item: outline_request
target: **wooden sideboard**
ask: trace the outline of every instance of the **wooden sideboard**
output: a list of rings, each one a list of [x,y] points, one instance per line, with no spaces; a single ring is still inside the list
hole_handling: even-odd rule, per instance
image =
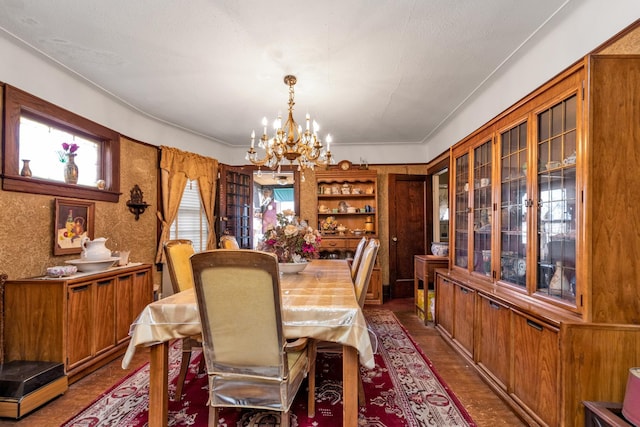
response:
[[[152,267],[149,263],[131,266],[119,267],[91,274],[82,273],[66,278],[53,278],[39,277],[7,281],[5,286],[4,339],[4,362],[20,360],[63,362],[70,384],[121,355],[125,350],[129,340],[128,332],[131,324],[146,305],[152,301],[153,292],[152,279]]]
[[[414,301],[416,314],[424,321],[425,325],[429,322],[433,320],[430,310],[430,303],[434,296],[430,296],[429,291],[436,292],[434,287],[435,277],[434,270],[437,268],[448,268],[448,257],[443,257],[432,255],[414,255]]]

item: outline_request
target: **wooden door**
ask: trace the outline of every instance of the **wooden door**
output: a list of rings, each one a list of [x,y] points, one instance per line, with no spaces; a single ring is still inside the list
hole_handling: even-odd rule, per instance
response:
[[[134,282],[132,274],[126,274],[118,277],[116,283],[116,296],[115,294],[117,314],[115,329],[117,343],[121,343],[127,340],[129,337],[128,333],[133,319],[141,313],[142,309],[141,309],[134,314],[132,306],[133,302],[133,288]]]
[[[115,328],[116,319],[115,306],[115,283],[114,279],[111,278],[97,281],[95,285],[94,302],[94,355],[97,355],[114,347],[116,343]]]
[[[391,298],[413,297],[414,265],[414,255],[427,254],[427,230],[430,226],[426,220],[426,208],[431,192],[431,187],[426,175],[413,175],[389,174],[388,182],[389,196],[388,200],[389,222],[389,264],[390,294]]]
[[[252,169],[244,167],[234,167],[223,165],[220,167],[219,190],[219,203],[218,216],[220,220],[216,227],[216,234],[218,238],[223,234],[229,234],[235,236],[241,249],[253,249],[253,228],[252,224],[253,216],[252,208],[253,204],[253,174]]]
[[[454,288],[454,338],[466,352],[469,357],[473,357],[474,335],[474,323],[475,301],[476,292],[472,289],[456,284]]]
[[[559,401],[557,397],[562,395],[559,388],[559,341],[558,330],[526,315],[513,311],[513,355],[514,353],[512,388],[514,397],[523,405],[539,416],[544,424],[551,426],[558,425],[558,418]]]
[[[92,283],[84,283],[82,284],[68,288],[68,306],[67,304],[68,331],[66,370],[69,371],[79,364],[93,357],[92,338],[94,328],[93,321],[93,306]]]
[[[511,342],[510,311],[508,307],[484,296],[480,294],[479,299],[479,314],[477,324],[479,328],[477,351],[477,359],[478,365],[500,385],[502,389],[507,390],[507,386],[509,378],[509,371],[511,355]]]
[[[436,315],[435,322],[441,331],[445,332],[451,337],[453,336],[454,314],[454,283],[439,276],[436,279],[436,290],[435,294],[436,302],[435,307]]]

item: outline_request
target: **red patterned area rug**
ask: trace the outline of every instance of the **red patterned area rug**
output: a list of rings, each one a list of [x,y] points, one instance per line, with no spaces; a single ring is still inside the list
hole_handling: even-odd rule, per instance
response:
[[[359,425],[370,427],[421,426],[472,426],[476,425],[453,393],[437,374],[432,365],[391,311],[380,309],[366,309],[365,313],[377,348],[375,369],[369,370],[360,368],[366,397],[366,407],[360,407]],[[62,425],[66,427],[147,426],[148,408],[149,365],[145,364],[109,390],[83,411]],[[306,390],[301,390],[291,411],[291,427],[331,427],[342,425],[342,407],[341,360],[339,355],[319,354],[317,367],[316,414],[314,418],[307,418],[306,407]],[[169,365],[169,426],[206,426],[208,417],[206,375],[196,373],[201,354],[194,355],[185,384],[181,401],[174,402],[175,381],[179,370],[181,354],[179,344],[175,343],[171,347]],[[274,427],[279,425],[279,415],[263,411],[247,410],[237,411],[232,409],[221,412],[220,427]]]

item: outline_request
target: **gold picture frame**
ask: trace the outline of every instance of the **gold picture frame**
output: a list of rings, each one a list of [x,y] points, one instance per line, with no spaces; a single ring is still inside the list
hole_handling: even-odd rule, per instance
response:
[[[82,252],[81,242],[83,237],[94,238],[94,217],[95,203],[84,201],[68,199],[61,199],[55,198],[55,212],[53,240],[53,254],[57,255],[78,254]]]

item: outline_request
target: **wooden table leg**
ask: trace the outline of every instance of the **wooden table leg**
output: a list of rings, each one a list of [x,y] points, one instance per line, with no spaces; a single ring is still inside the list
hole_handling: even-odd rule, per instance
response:
[[[150,373],[149,396],[149,415],[148,419],[149,427],[167,427],[168,423],[168,343],[166,342],[151,346],[150,351]]]
[[[358,427],[358,377],[359,373],[358,364],[358,353],[356,348],[345,345],[343,347],[343,427]]]

